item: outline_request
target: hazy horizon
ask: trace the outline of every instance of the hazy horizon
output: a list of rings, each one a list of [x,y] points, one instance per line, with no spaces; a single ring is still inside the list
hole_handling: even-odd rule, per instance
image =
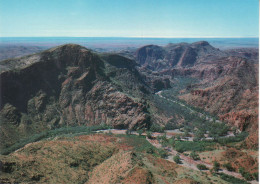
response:
[[[112,51],[113,50],[119,50],[127,48],[136,48],[152,44],[162,46],[172,43],[174,44],[183,42],[190,43],[201,41],[206,41],[210,43],[214,47],[222,49],[237,48],[245,47],[254,48],[259,48],[259,38],[147,38],[141,37],[143,38],[137,37],[0,37],[0,46],[6,46],[10,45],[19,46],[39,46],[44,48],[48,48],[56,46],[70,43],[77,44],[93,49],[103,49]]]

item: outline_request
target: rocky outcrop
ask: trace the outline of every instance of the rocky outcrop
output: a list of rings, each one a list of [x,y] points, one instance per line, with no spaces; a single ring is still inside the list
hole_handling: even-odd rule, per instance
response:
[[[157,60],[162,59],[163,59],[164,52],[163,48],[160,47],[155,45],[149,45],[141,48],[136,51],[136,56],[138,63],[140,63],[142,65],[147,65],[151,63],[155,63]]]

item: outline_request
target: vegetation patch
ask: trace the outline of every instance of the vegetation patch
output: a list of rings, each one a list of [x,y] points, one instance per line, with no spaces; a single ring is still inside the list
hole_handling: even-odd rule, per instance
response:
[[[143,152],[151,154],[155,155],[153,156],[164,157],[166,154],[167,153],[163,150],[157,148],[152,145],[146,140],[145,136],[129,135],[131,134],[127,135],[119,134],[120,135],[116,135],[116,137],[124,138],[122,140],[121,138],[121,143],[133,147],[136,152]]]
[[[30,143],[39,141],[40,140],[57,136],[67,136],[67,137],[71,136],[75,136],[75,134],[83,133],[85,134],[89,134],[93,131],[101,130],[111,128],[107,125],[103,124],[104,125],[91,126],[87,127],[87,126],[66,127],[64,127],[57,129],[45,131],[41,132],[42,133],[35,134],[27,138],[21,140],[15,144],[7,148],[1,150],[0,153],[0,154],[5,155],[6,155]]]
[[[209,169],[205,166],[207,165],[202,164],[198,164],[197,167],[199,170],[207,170]]]
[[[249,184],[249,183],[245,181],[238,178],[236,178],[232,176],[222,173],[218,173],[218,174],[220,177],[222,179],[230,183],[237,184]]]
[[[198,141],[194,142],[190,141],[176,141],[175,144],[175,150],[181,153],[187,151],[207,151],[214,150],[214,147],[216,143],[215,143],[211,141]]]

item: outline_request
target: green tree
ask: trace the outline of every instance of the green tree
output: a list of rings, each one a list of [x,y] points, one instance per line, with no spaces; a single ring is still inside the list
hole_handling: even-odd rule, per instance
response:
[[[177,135],[176,137],[179,142],[181,139],[180,135]]]
[[[208,168],[203,164],[198,164],[197,167],[199,170],[208,170]]]
[[[220,170],[220,164],[216,161],[214,161],[213,165],[213,169],[216,173],[217,172]]]
[[[178,164],[181,164],[182,163],[179,155],[177,153],[177,155],[173,157],[174,162]]]
[[[148,147],[146,150],[146,153],[153,154],[154,153],[154,149],[152,147]]]
[[[142,135],[143,131],[142,129],[138,130],[137,129],[137,133],[139,134],[140,137]]]
[[[190,135],[189,136],[189,132],[186,128],[184,131],[184,137],[189,137]]]
[[[148,131],[147,131],[146,135],[147,133],[147,138],[150,139],[152,139],[153,138],[151,133],[152,132]]]
[[[223,168],[224,167],[229,171],[235,171],[235,170],[230,163],[225,163],[227,164],[223,164]]]
[[[255,179],[255,180],[259,181],[259,174],[260,173],[257,172],[253,173],[253,175]]]
[[[204,138],[204,132],[200,129],[196,131],[195,134],[195,140],[202,140],[200,139]]]
[[[168,154],[164,149],[159,149],[159,151],[158,152],[161,158],[165,158],[169,155]]]

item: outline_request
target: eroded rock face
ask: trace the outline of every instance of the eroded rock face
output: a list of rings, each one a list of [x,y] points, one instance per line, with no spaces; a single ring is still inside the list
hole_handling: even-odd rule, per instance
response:
[[[13,61],[7,62],[5,69],[1,74],[1,116],[4,120],[6,126],[1,126],[2,133],[9,128],[8,122],[15,125],[14,131],[18,130],[21,123],[21,114],[26,115],[27,121],[40,126],[40,130],[35,130],[28,128],[35,133],[50,128],[60,127],[66,125],[95,125],[103,123],[108,124],[116,128],[141,128],[149,126],[149,120],[150,116],[146,109],[145,99],[142,97],[144,93],[149,94],[151,90],[140,77],[140,73],[135,69],[136,63],[121,56],[114,55],[101,58],[87,49],[78,45],[73,45],[69,44],[54,48],[35,55],[26,57]],[[22,126],[32,127],[28,124]],[[31,59],[31,57],[35,58],[39,59]]]
[[[137,61],[142,65],[147,64],[145,65],[149,65],[149,63],[155,63],[157,60],[162,59],[163,59],[164,51],[161,47],[154,45],[147,45],[149,46],[145,46],[137,50],[136,53]]]
[[[186,43],[170,44],[164,47],[154,46],[146,46],[141,48],[136,51],[136,60],[142,65],[142,69],[153,70],[152,74],[156,71],[158,76],[172,76],[168,79],[174,81],[175,77],[192,78],[197,79],[197,83],[186,87],[186,89],[180,91],[180,98],[192,105],[203,109],[218,116],[221,120],[226,122],[233,126],[237,126],[240,130],[252,133],[258,130],[258,49],[235,49],[223,51],[213,47],[208,42],[202,41],[190,44]]]
[[[195,106],[206,109],[205,110],[218,115],[222,121],[226,121],[232,125],[236,126],[242,131],[246,130],[255,131],[257,127],[258,111],[258,84],[254,67],[245,59],[234,57],[226,57],[228,58],[223,58],[216,61],[205,64],[201,67],[197,66],[197,71],[190,75],[202,79],[201,84],[190,90],[190,93],[180,96],[180,98]],[[203,73],[203,75],[198,75],[198,73]],[[204,87],[206,85],[209,87]]]
[[[73,121],[77,121],[77,123],[81,124],[96,125],[104,123],[104,124],[108,124],[116,128],[122,129],[129,128],[141,128],[146,127],[149,120],[148,117],[145,105],[141,104],[140,102],[136,102],[130,97],[123,93],[118,91],[115,87],[107,82],[103,82],[99,81],[95,85],[88,93],[84,95],[84,99],[81,99],[81,92],[77,95],[72,96],[64,98],[61,95],[61,99],[67,100],[67,98],[73,98],[73,102],[68,105],[62,111],[65,122],[73,123]],[[61,100],[60,101],[61,104],[66,103]]]

